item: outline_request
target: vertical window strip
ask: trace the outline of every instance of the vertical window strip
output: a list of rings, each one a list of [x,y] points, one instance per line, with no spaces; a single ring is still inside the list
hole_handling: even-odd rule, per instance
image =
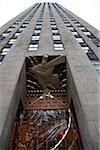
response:
[[[97,57],[93,51],[87,44],[84,40],[74,28],[66,18],[60,10],[59,12],[59,9],[53,4],[56,10],[62,19],[62,20],[66,26],[72,33],[74,36],[76,40],[80,45],[82,49],[86,54],[93,65],[95,66],[96,70],[100,70],[100,61],[98,57]],[[78,24],[78,25],[81,29],[86,31],[86,29],[81,25],[79,25],[79,21],[78,23],[75,19],[72,20],[77,24]]]
[[[37,22],[36,26],[32,35],[30,43],[28,47],[28,51],[30,52],[35,51],[37,51],[39,47],[39,43],[40,35],[42,27],[43,21],[43,17],[45,6],[45,2],[41,11],[41,13]]]
[[[100,47],[100,40],[97,38],[89,31],[80,23],[67,12],[60,7],[60,6],[56,4],[56,6],[58,6],[68,17],[82,32],[86,35],[89,39],[90,40],[97,46],[95,47]],[[56,9],[57,7],[56,8],[54,4],[53,4]]]
[[[39,7],[40,7],[41,4],[39,4],[32,14],[29,16],[21,26],[20,28],[19,26],[19,28],[16,32],[10,39],[6,45],[4,46],[0,52],[0,65],[1,63],[6,55],[7,55],[10,50],[10,49],[12,46],[14,44],[21,33],[21,32],[25,30],[26,26],[27,27],[31,20],[34,15]]]
[[[51,8],[48,2],[49,11],[50,17],[50,21],[52,33],[53,42],[54,50],[59,51],[63,51],[64,50],[64,46],[62,42],[61,37],[59,33],[59,31],[56,24],[55,20],[52,13]]]

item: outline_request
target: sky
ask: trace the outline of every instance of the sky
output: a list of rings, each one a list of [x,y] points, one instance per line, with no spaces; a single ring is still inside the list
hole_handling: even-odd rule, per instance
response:
[[[84,20],[92,25],[100,31],[100,0],[58,0],[60,1],[54,0],[48,0],[50,1],[46,0],[0,0],[0,27],[4,24],[6,23],[11,19],[26,9],[35,3],[42,2],[57,2],[74,13],[80,17]]]

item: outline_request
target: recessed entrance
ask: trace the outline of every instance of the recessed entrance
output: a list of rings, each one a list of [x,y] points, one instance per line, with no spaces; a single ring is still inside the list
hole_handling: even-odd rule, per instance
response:
[[[26,83],[27,93],[26,98],[24,102],[19,104],[18,112],[16,115],[16,120],[14,121],[13,130],[9,145],[9,148],[13,150],[16,149],[20,150],[24,149],[49,150],[65,150],[69,149],[74,150],[79,149],[83,149],[81,141],[80,133],[75,113],[73,104],[71,99],[67,98],[67,81],[66,74],[67,76],[66,64],[66,60],[64,56],[51,56],[46,55],[42,56],[33,57],[31,56],[26,58],[26,77],[27,85]]]

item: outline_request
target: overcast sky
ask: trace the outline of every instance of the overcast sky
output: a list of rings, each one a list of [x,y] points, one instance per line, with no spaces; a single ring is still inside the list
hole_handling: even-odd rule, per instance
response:
[[[54,0],[49,0],[49,2],[58,2],[59,3],[77,15],[95,27],[100,30],[100,0],[58,0],[60,1]],[[47,0],[0,0],[0,27],[8,21],[32,5],[37,2],[48,2]]]

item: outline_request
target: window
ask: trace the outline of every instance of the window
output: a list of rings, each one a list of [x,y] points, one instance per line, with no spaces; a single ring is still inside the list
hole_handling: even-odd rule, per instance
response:
[[[42,25],[43,24],[39,25],[36,24],[36,28],[39,29],[37,28],[41,29]]]
[[[32,36],[32,40],[39,40],[39,36]]]
[[[7,31],[13,31],[14,28],[10,27],[12,28],[8,28]]]
[[[16,40],[17,39],[9,39],[11,40],[7,43],[11,44],[14,44]]]
[[[55,32],[51,34],[54,36],[58,36],[59,35],[58,31],[56,34]]]
[[[42,19],[40,19],[39,18],[38,23],[40,22],[41,24],[43,22]]]
[[[19,31],[24,31],[25,29],[26,28],[21,28],[23,27],[19,28]]]
[[[51,19],[50,22],[55,22],[55,20],[53,19]]]
[[[52,28],[57,28],[57,25],[51,25]]]
[[[65,19],[64,24],[68,24],[70,22],[66,20]]]
[[[74,19],[71,19],[72,22],[78,22]]]
[[[79,44],[83,47],[86,47],[88,45],[84,42],[83,42]]]
[[[100,41],[95,37],[90,40],[98,47],[100,47]]]
[[[74,28],[72,27],[66,27],[70,30],[74,30]]]
[[[52,30],[57,30],[57,27],[52,27]]]
[[[14,24],[10,27],[14,28],[18,25],[16,24]]]
[[[79,23],[75,23],[75,25],[79,27],[80,26],[82,25]]]
[[[52,30],[52,33],[58,33],[58,30]]]
[[[76,32],[72,32],[73,35],[78,35],[78,33]]]
[[[42,25],[42,22],[37,22],[37,25]]]
[[[54,40],[54,44],[62,44],[62,41],[60,40]]]
[[[27,27],[28,25],[29,24],[24,24],[26,23],[22,24],[22,27]]]
[[[69,23],[66,23],[67,27],[69,26],[73,26]]]
[[[3,47],[2,52],[7,52],[11,49],[7,48],[4,48]]]
[[[9,53],[10,48],[6,48],[6,47],[2,49],[1,54],[2,55],[4,56],[7,55],[8,51]]]
[[[0,60],[1,62],[6,54],[7,56],[7,54],[10,50],[11,46],[13,45],[16,40],[16,38],[13,38],[9,40],[9,41],[4,47],[1,51],[0,54]]]
[[[34,47],[37,48],[38,46],[38,44],[30,44],[29,46],[30,48]]]
[[[90,52],[89,51],[89,47],[82,47],[83,51],[86,53]]]
[[[38,44],[39,40],[31,40],[30,44]]]
[[[80,38],[82,37],[78,34],[74,36],[76,37],[74,38]]]
[[[17,21],[13,24],[17,25],[21,22],[19,21]]]
[[[56,23],[55,22],[51,22],[51,25],[56,25]]]
[[[53,40],[61,40],[60,35],[55,35],[57,36],[53,35]]]
[[[2,37],[6,37],[10,34],[8,33],[4,33],[3,32]]]
[[[18,29],[16,33],[21,33],[22,31]]]
[[[94,61],[91,61],[94,66],[96,69],[97,70],[99,70],[100,72],[100,61],[92,60]]]
[[[86,36],[90,39],[94,38],[95,37],[91,34]]]
[[[11,44],[7,43],[5,46],[5,48],[9,48],[13,45]]]
[[[84,32],[91,41],[98,47],[100,47],[100,40],[95,37],[94,35],[89,32]]]
[[[78,32],[73,28],[73,29],[69,31],[73,32]]]
[[[39,36],[41,34],[39,33],[33,33],[33,36]]]
[[[59,44],[58,42],[58,44],[54,44],[54,49],[57,50],[64,50],[63,44]]]
[[[27,18],[26,21],[30,21],[30,18]]]
[[[84,42],[82,38],[76,38],[76,39],[79,43],[83,42],[82,43]]]
[[[34,51],[38,50],[38,44],[30,44],[28,48],[28,51]]]
[[[78,28],[81,30],[85,30],[85,27],[82,26]]]
[[[73,20],[74,24],[78,24],[79,23],[76,19],[74,22]]]
[[[14,36],[17,37],[21,34],[20,32],[16,32]]]
[[[29,24],[30,21],[26,21],[23,23],[28,24]]]
[[[97,56],[92,52],[91,53],[87,53],[88,56],[90,60],[98,60]]]
[[[56,50],[63,51],[65,49],[62,47],[55,47],[54,49]]]
[[[90,37],[91,33],[87,31],[88,32],[84,32],[85,35],[89,35]]]
[[[41,26],[37,26],[36,25],[35,30],[41,30]]]
[[[34,33],[40,33],[42,31],[40,30],[36,30],[35,28]]]
[[[0,54],[2,55],[7,55],[7,53],[9,52],[5,51]]]

